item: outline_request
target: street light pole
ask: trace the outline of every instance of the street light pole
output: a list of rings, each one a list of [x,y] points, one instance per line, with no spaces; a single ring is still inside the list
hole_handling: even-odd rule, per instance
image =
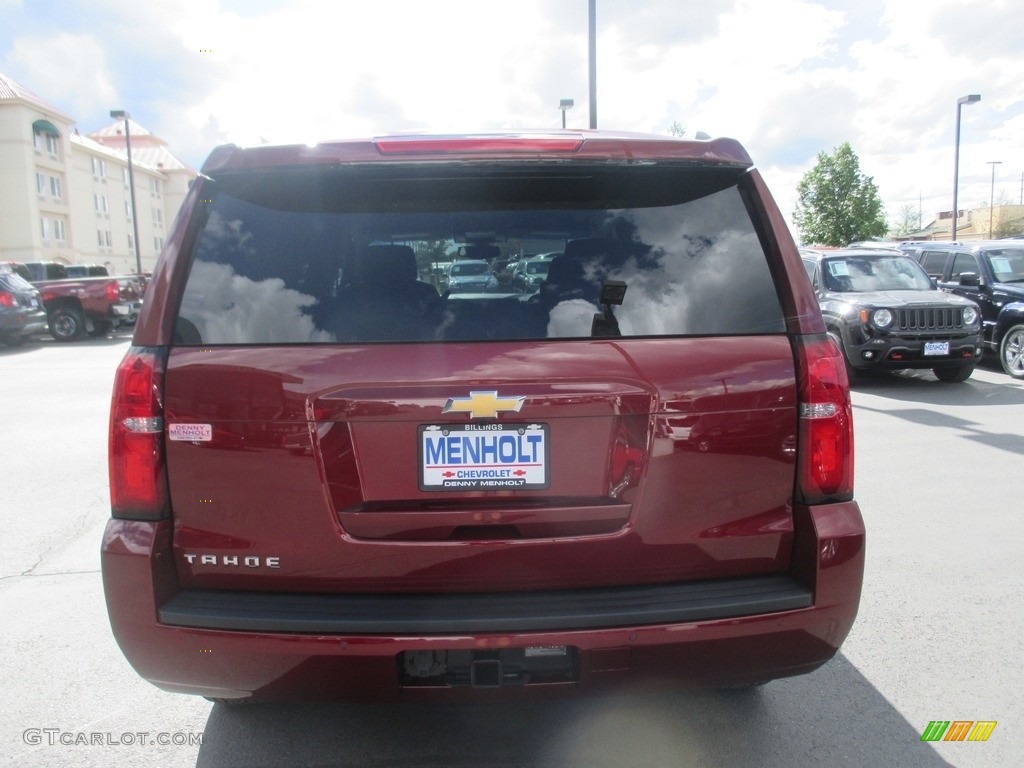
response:
[[[961,109],[963,104],[969,104],[978,102],[982,97],[978,94],[971,94],[957,99],[957,103],[955,131],[954,167],[953,190],[953,202],[952,219],[951,240],[956,241],[958,213],[958,179]]]
[[[138,275],[142,276],[141,253],[141,245],[139,237],[133,167],[131,148],[129,123],[130,115],[126,110],[110,110],[110,117],[116,119],[123,119],[125,130],[130,195],[130,204],[132,216],[137,271]]]
[[[560,101],[559,108],[562,114],[562,129],[566,129],[566,111],[574,106],[574,99],[561,99]]]
[[[994,195],[994,181],[995,167],[997,164],[1001,164],[1001,161],[987,161],[992,167],[990,193],[990,204],[989,208],[990,212],[990,217],[988,239],[991,240],[993,233],[993,217]]]
[[[589,88],[589,108],[590,114],[589,125],[590,129],[597,129],[597,86],[596,82],[597,76],[596,47],[596,0],[589,0],[588,9]]]

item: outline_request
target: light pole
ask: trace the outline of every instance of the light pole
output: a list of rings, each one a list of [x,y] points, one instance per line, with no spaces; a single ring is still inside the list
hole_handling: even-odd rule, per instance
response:
[[[588,44],[589,104],[590,109],[589,126],[592,130],[597,128],[597,85],[596,34],[596,0],[588,0]]]
[[[132,218],[137,271],[138,275],[142,276],[141,253],[141,245],[139,237],[138,222],[136,207],[133,166],[131,149],[129,124],[130,114],[123,110],[110,110],[110,117],[116,119],[123,119],[125,130],[130,195],[130,203]]]
[[[956,241],[958,213],[957,203],[958,191],[958,177],[961,109],[963,104],[969,104],[978,102],[982,97],[978,94],[971,94],[957,99],[957,104],[955,130],[954,168],[953,191],[953,202],[952,219],[951,240]]]
[[[562,114],[562,128],[565,129],[566,127],[566,111],[574,106],[574,99],[561,99],[560,101],[559,108]]]
[[[990,193],[990,217],[988,239],[991,240],[993,233],[993,216],[994,194],[994,181],[995,167],[997,164],[1001,164],[1001,161],[987,161],[992,167]]]

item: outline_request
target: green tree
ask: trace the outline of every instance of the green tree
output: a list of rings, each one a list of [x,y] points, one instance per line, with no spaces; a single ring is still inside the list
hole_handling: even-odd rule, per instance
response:
[[[450,259],[446,254],[451,241],[441,240],[415,242],[414,248],[420,278],[430,281],[434,274],[434,265],[438,262],[446,262]]]
[[[872,179],[861,172],[858,158],[847,141],[830,153],[820,152],[816,166],[803,176],[798,186],[798,199],[793,219],[805,244],[843,246],[855,241],[881,238],[887,235],[888,228],[878,190]]]
[[[1018,217],[1016,218],[1009,218],[1001,219],[994,230],[993,235],[994,239],[999,239],[1013,237],[1020,237],[1024,236],[1024,217]]]

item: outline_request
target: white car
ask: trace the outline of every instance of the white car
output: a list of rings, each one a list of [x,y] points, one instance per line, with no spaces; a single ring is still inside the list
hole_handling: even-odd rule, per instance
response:
[[[452,263],[448,271],[447,290],[452,293],[463,292],[490,292],[496,290],[498,286],[497,278],[487,261],[477,260],[459,260]]]

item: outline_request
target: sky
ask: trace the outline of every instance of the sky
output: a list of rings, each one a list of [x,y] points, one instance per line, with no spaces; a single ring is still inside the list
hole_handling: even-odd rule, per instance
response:
[[[109,124],[110,109],[127,109],[135,121],[167,141],[173,154],[196,169],[218,144],[311,142],[411,131],[459,132],[549,129],[561,127],[560,99],[576,102],[566,114],[568,128],[589,128],[588,0],[395,0],[357,3],[352,0],[0,0],[0,71],[73,118],[83,135]],[[1019,0],[701,0],[596,0],[597,126],[604,129],[666,134],[672,125],[738,140],[747,148],[787,218],[792,218],[799,181],[823,153],[849,141],[864,173],[876,183],[890,223],[910,209],[927,225],[939,210],[951,210],[957,98],[977,92],[982,101],[962,108],[959,169],[959,208],[1021,202],[1024,194],[1024,57]]]

